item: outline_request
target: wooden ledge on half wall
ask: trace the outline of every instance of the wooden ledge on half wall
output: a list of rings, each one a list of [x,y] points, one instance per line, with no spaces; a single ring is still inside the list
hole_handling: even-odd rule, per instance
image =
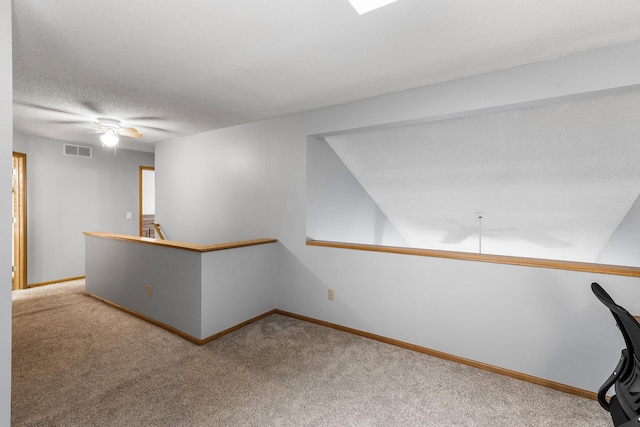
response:
[[[264,238],[258,239],[224,243],[205,245],[196,244],[167,240],[156,239],[152,238],[137,236],[125,235],[95,231],[90,231],[82,233],[88,236],[139,243],[168,247],[187,250],[195,252],[207,252],[230,249],[265,244],[278,242],[276,238]]]
[[[345,249],[388,253],[408,255],[452,259],[533,267],[565,270],[635,277],[640,277],[640,268],[635,267],[579,262],[531,258],[461,252],[412,248],[338,242],[307,239],[306,245],[324,247]]]

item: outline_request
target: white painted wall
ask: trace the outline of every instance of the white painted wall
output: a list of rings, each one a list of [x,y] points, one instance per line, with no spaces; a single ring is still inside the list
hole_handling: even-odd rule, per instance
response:
[[[392,246],[408,246],[405,241],[371,197],[349,170],[324,138],[309,138],[307,145],[307,226],[306,236],[311,239]]]
[[[11,178],[12,170],[11,161],[13,120],[12,119],[12,39],[11,6],[12,2],[3,0],[0,4],[0,158],[2,162],[0,169],[2,192],[6,197],[0,198],[0,243],[0,272],[2,287],[0,291],[0,425],[10,425],[11,396],[11,273],[11,214],[12,204],[10,196],[11,190]]]
[[[57,280],[84,275],[84,240],[83,231],[102,231],[133,235],[139,235],[139,166],[154,166],[154,154],[127,150],[118,150],[115,156],[113,149],[93,146],[92,158],[82,158],[63,155],[63,141],[17,134],[21,139],[26,138],[28,149],[27,156],[28,284]],[[127,219],[126,212],[131,212],[131,219]]]
[[[626,215],[620,223],[600,254],[597,260],[598,263],[623,265],[630,266],[640,266],[640,195],[633,204]]]
[[[277,231],[273,224],[278,222],[280,206],[288,202],[283,198],[282,187],[287,185],[288,180],[296,177],[279,168],[284,164],[297,161],[292,157],[295,153],[272,147],[272,140],[287,141],[293,137],[292,132],[288,125],[276,126],[265,137],[264,144],[255,144],[256,132],[249,133],[246,139],[233,128],[223,129],[217,132],[215,138],[197,136],[176,139],[174,143],[162,143],[162,160],[156,159],[156,222],[160,223],[164,232],[173,240],[204,244],[249,240],[257,236],[268,237]],[[260,134],[260,123],[245,125]],[[297,177],[299,189],[304,190],[304,175]],[[209,153],[214,153],[213,157],[197,158]],[[304,218],[304,205],[299,207]],[[186,146],[180,146],[179,141],[184,141]]]
[[[362,131],[328,135],[325,139],[411,247],[477,253],[480,249],[480,227],[482,232],[482,253],[594,263],[613,232],[638,196],[640,189],[640,145],[637,141],[640,130],[640,90],[458,118]],[[481,226],[475,212],[484,212]]]
[[[275,281],[276,263],[278,251],[276,243],[259,245],[202,253],[201,326],[201,334],[198,338],[206,338],[263,314],[275,308]]]
[[[640,279],[555,270],[306,246],[306,146],[307,136],[394,123],[465,115],[470,112],[499,110],[514,105],[536,105],[553,98],[580,97],[589,92],[623,88],[640,84],[640,42],[627,44],[375,98],[160,142],[156,148],[156,204],[158,220],[174,239],[204,243],[273,236],[280,240],[276,289],[276,307],[285,310],[423,346],[595,392],[617,362],[623,342],[608,311],[591,295],[590,282],[599,281],[615,299],[633,312],[640,313]],[[327,288],[335,289],[335,302],[327,301]]]

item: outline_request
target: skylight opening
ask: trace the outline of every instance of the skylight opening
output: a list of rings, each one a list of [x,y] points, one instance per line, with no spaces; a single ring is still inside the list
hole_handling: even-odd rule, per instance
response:
[[[392,3],[396,2],[398,0],[349,0],[349,1],[356,11],[361,15],[362,15],[371,11],[385,6]]]

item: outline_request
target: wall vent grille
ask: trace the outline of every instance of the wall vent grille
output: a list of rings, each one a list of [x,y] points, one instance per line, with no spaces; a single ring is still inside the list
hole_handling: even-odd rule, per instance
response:
[[[92,158],[92,147],[79,146],[70,144],[63,144],[63,154],[66,156],[71,156],[88,158]]]

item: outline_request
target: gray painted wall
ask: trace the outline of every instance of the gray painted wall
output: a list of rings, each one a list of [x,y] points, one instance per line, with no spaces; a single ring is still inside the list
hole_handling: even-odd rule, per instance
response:
[[[276,289],[277,308],[381,335],[595,392],[617,362],[623,343],[608,311],[591,295],[590,282],[597,281],[632,312],[640,313],[640,280],[635,278],[536,268],[306,246],[306,144],[308,136],[417,120],[426,120],[542,103],[555,98],[584,96],[590,92],[640,85],[640,41],[562,58],[346,104],[160,142],[156,147],[156,197],[157,218],[173,239],[203,243],[261,237],[275,237],[280,240]],[[327,301],[327,288],[335,289],[335,301]]]
[[[103,231],[122,234],[139,235],[138,213],[139,209],[139,166],[154,166],[154,154],[127,150],[118,150],[116,156],[111,148],[93,146],[92,158],[63,156],[63,141],[33,136],[15,134],[18,144],[13,145],[17,152],[27,147],[28,265],[28,284],[37,283],[84,275],[84,240],[83,231]],[[126,218],[127,211],[132,213],[131,219]]]
[[[307,237],[316,240],[323,240],[393,246],[407,246],[405,241],[363,187],[353,175],[324,138],[309,138],[307,146]]]
[[[28,136],[14,131],[13,134],[13,151],[26,154],[27,152],[28,154]]]
[[[7,197],[0,198],[0,225],[0,242],[4,242],[0,248],[0,271],[4,277],[1,281],[3,285],[0,291],[0,425],[10,425],[11,393],[11,292],[10,288],[11,278],[11,201],[9,195],[11,191],[11,179],[12,169],[10,160],[12,145],[12,75],[11,6],[12,2],[3,0],[0,4],[0,158],[4,160],[0,168],[2,192]]]
[[[274,305],[277,245],[267,244],[202,253],[186,250],[90,236],[86,236],[86,291],[177,329],[199,339],[203,339],[272,310]],[[152,285],[151,295],[147,294],[147,285]]]
[[[197,338],[201,338],[201,254],[197,252],[90,236],[86,236],[86,291],[176,328]],[[152,285],[152,296],[147,296],[147,285]]]

